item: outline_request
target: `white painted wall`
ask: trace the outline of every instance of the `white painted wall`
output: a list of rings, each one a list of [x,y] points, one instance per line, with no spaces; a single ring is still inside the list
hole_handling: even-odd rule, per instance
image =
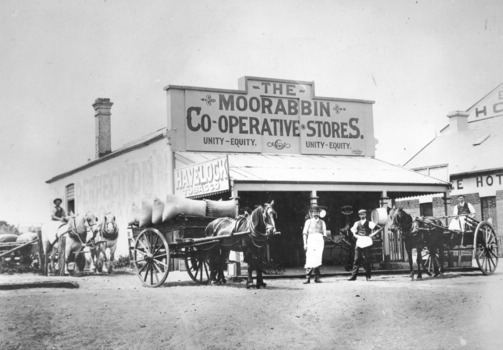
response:
[[[168,194],[173,194],[173,178],[172,151],[165,138],[141,148],[107,160],[50,184],[54,192],[54,197],[59,196],[66,202],[65,193],[66,185],[75,184],[75,212],[82,213],[89,211],[100,217],[109,212],[115,215],[120,229],[118,248],[116,257],[128,254],[127,225],[131,218],[131,207],[134,203],[140,207],[142,200],[152,200],[156,198],[163,198]]]

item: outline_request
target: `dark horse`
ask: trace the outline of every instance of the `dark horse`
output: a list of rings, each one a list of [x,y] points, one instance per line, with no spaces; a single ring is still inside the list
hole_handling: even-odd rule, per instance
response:
[[[414,220],[411,215],[405,212],[401,207],[397,209],[393,209],[390,215],[392,219],[392,224],[390,229],[394,232],[398,231],[404,242],[410,268],[410,277],[414,280],[414,273],[412,257],[412,249],[416,248],[417,257],[416,261],[418,271],[417,278],[422,280],[421,264],[422,266],[422,258],[421,253],[424,247],[427,248],[432,259],[431,260],[434,265],[434,277],[437,277],[443,273],[443,258],[444,254],[443,241],[443,230],[435,226],[441,226],[442,222],[438,219],[430,217],[423,218]],[[439,261],[434,258],[438,252]]]
[[[244,252],[244,260],[248,265],[248,269],[247,288],[254,287],[258,288],[265,287],[262,276],[262,265],[264,249],[268,242],[269,237],[275,233],[275,224],[274,217],[277,215],[273,208],[274,200],[269,204],[257,207],[250,215],[241,216],[236,219],[230,218],[219,218],[209,223],[205,230],[205,237],[229,235],[239,232],[249,232],[248,234],[237,237],[224,238],[209,251],[210,283],[225,283],[225,279],[223,273],[229,258],[229,254],[230,250],[239,251]],[[254,285],[252,275],[254,269],[256,272],[256,285]]]

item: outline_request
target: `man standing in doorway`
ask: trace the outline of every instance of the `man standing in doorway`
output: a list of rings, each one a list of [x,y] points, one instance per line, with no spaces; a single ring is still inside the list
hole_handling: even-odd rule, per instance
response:
[[[313,205],[310,210],[310,218],[305,223],[303,231],[304,250],[306,251],[306,261],[305,265],[306,273],[306,279],[303,284],[309,284],[313,269],[315,276],[314,283],[321,283],[320,276],[320,272],[319,268],[322,263],[322,256],[324,248],[324,237],[327,235],[325,222],[320,217],[320,209],[318,205]]]
[[[366,279],[368,282],[371,278],[371,246],[361,247],[358,244],[358,238],[362,236],[370,236],[371,232],[376,226],[373,222],[366,220],[367,211],[364,209],[360,209],[358,213],[360,218],[360,220],[354,223],[353,227],[351,229],[353,236],[357,239],[357,243],[355,249],[355,253],[352,272],[351,276],[348,281],[355,281],[357,278],[358,272],[363,259],[363,263],[365,270]]]

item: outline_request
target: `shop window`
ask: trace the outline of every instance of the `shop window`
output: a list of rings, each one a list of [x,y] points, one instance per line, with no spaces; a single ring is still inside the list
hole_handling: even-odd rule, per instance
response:
[[[70,184],[66,186],[67,211],[68,215],[70,212],[75,213],[75,195],[74,184]]]
[[[433,216],[433,204],[431,203],[421,203],[420,206],[420,216]]]

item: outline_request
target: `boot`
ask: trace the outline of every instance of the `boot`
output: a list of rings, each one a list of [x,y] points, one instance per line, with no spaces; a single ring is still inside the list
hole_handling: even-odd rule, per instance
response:
[[[302,283],[304,284],[308,284],[310,283],[311,273],[312,275],[312,270],[311,268],[307,268],[306,271],[306,280]]]
[[[322,283],[322,281],[320,279],[320,272],[319,268],[315,268],[315,280],[314,278],[315,283]]]

